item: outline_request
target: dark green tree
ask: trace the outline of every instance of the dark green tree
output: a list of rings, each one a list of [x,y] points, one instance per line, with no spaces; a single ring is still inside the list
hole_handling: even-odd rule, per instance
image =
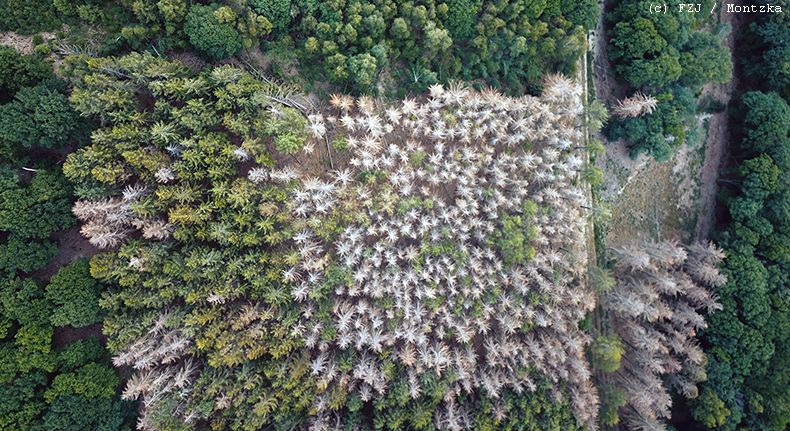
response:
[[[90,362],[99,362],[108,359],[108,352],[96,336],[89,337],[75,341],[69,344],[62,350],[58,352],[58,367],[61,372],[67,372],[74,371],[81,366]]]
[[[5,271],[9,273],[15,273],[16,271],[29,272],[43,268],[57,253],[57,244],[48,240],[37,241],[24,238],[17,235],[10,234],[5,242],[0,243],[0,271]]]
[[[446,27],[455,42],[468,38],[473,34],[474,27],[476,20],[476,16],[481,6],[481,0],[449,0],[447,3],[448,7]]]
[[[681,74],[680,55],[676,48],[672,46],[664,39],[656,28],[654,22],[646,18],[639,17],[631,21],[622,21],[617,23],[612,31],[612,36],[609,47],[609,56],[614,65],[615,71],[619,74],[633,87],[638,88],[644,86],[660,87],[676,80]]]
[[[722,46],[720,39],[711,33],[701,31],[692,33],[681,54],[680,61],[682,72],[680,79],[680,83],[693,87],[701,86],[706,83],[723,83],[729,81],[732,77],[732,63],[729,50]]]
[[[184,30],[190,42],[202,55],[214,60],[223,59],[237,54],[243,47],[241,34],[231,23],[221,22],[215,13],[221,6],[213,2],[209,5],[194,4],[190,9],[186,17]]]
[[[348,63],[348,69],[357,87],[364,92],[367,89],[372,85],[376,77],[377,65],[375,56],[366,53],[350,57]]]
[[[561,9],[565,17],[573,23],[581,26],[587,31],[594,29],[596,26],[600,11],[597,0],[561,0]]]
[[[740,102],[742,109],[742,121],[744,137],[740,147],[744,153],[751,154],[758,152],[770,152],[779,151],[782,147],[787,145],[787,140],[790,135],[790,106],[776,93],[749,92],[744,94]]]
[[[52,324],[56,326],[69,326],[79,327],[86,326],[100,321],[99,295],[101,288],[100,284],[91,276],[88,261],[84,259],[80,259],[60,269],[51,279],[46,288],[46,297],[54,306],[51,318]]]
[[[81,124],[79,116],[72,108],[66,96],[55,89],[56,85],[46,84],[41,84],[35,87],[20,89],[16,94],[14,100],[0,107],[0,141],[5,141],[15,145],[27,148],[35,147],[54,148],[66,145],[73,139],[80,135],[85,126]]]
[[[59,23],[52,0],[0,0],[0,30],[8,30],[28,34],[56,29]]]
[[[250,0],[249,3],[255,11],[265,17],[271,22],[272,26],[275,31],[285,31],[289,26],[292,19],[292,4],[291,0]]]
[[[40,171],[35,174],[28,185],[21,184],[19,176],[13,172],[0,170],[0,230],[8,231],[25,238],[46,238],[54,231],[67,228],[73,224],[74,220],[70,210],[71,204],[71,197],[70,188],[66,180],[61,174],[48,171]]]
[[[43,429],[54,431],[81,431],[85,430],[110,431],[128,430],[130,429],[124,422],[130,414],[128,407],[124,408],[125,403],[117,398],[91,398],[81,395],[63,395],[54,399],[49,406],[42,420]],[[113,381],[106,381],[102,384],[110,385]]]
[[[82,396],[88,399],[112,398],[119,383],[119,379],[115,370],[110,367],[91,362],[86,364],[72,372],[66,372],[58,374],[52,381],[49,388],[44,394],[44,398],[50,403],[56,399],[63,396]]]
[[[0,103],[3,103],[11,99],[20,88],[33,86],[46,79],[52,77],[52,67],[34,55],[23,55],[19,53],[13,48],[8,46],[0,45]]]
[[[754,87],[776,91],[782,95],[786,100],[790,100],[790,68],[786,65],[790,64],[790,32],[786,31],[790,24],[790,18],[786,10],[790,5],[785,1],[783,7],[785,13],[777,14],[765,14],[770,16],[761,17],[750,24],[744,38],[743,45],[748,48],[741,57],[741,61],[744,67],[744,71],[758,84]]]

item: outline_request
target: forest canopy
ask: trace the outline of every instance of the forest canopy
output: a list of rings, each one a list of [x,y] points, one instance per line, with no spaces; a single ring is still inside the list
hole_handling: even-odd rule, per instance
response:
[[[87,59],[71,98],[80,114],[109,118],[93,135],[92,144],[69,155],[63,171],[89,193],[75,203],[74,212],[84,223],[81,230],[97,247],[110,249],[91,260],[91,274],[112,285],[101,303],[108,314],[104,328],[117,365],[131,365],[138,370],[125,387],[124,397],[146,403],[139,426],[155,430],[175,421],[191,429],[197,421],[255,429],[270,423],[278,428],[343,422],[354,428],[372,424],[389,429],[466,428],[560,421],[566,429],[594,422],[597,403],[583,351],[588,338],[575,325],[594,303],[577,279],[580,267],[571,263],[585,258],[580,211],[582,194],[575,182],[583,163],[577,146],[582,108],[579,87],[563,77],[550,78],[541,98],[509,99],[493,91],[479,93],[460,84],[446,88],[435,85],[426,97],[388,104],[366,97],[333,96],[328,111],[301,110],[294,98],[280,99],[272,85],[230,66],[218,66],[197,76],[175,63],[137,54],[119,58]],[[512,397],[523,391],[564,400],[547,416],[531,413]],[[335,161],[334,169],[305,171],[305,163],[315,156]],[[155,98],[150,111],[141,107],[140,96]],[[514,235],[522,239],[505,244],[495,238]],[[499,214],[513,214],[513,222],[499,222]],[[180,388],[191,388],[189,398],[180,397]],[[562,236],[552,236],[556,226],[565,226]],[[546,382],[563,382],[547,392]],[[522,147],[521,140],[531,140],[533,149]],[[253,388],[242,383],[251,378],[258,382]],[[518,365],[529,356],[530,366]],[[522,136],[509,136],[510,127]]]
[[[788,215],[790,138],[788,14],[765,14],[734,22],[722,13],[651,13],[646,1],[542,0],[0,0],[0,66],[0,431],[325,430],[786,430],[790,422]],[[711,176],[709,162],[721,168],[700,193],[697,226],[678,212],[698,199],[694,175]],[[688,177],[682,202],[661,189],[670,174]],[[725,163],[716,163],[716,132],[730,130]],[[626,205],[608,207],[608,194],[618,194]],[[653,199],[652,212],[640,207],[642,198]],[[646,194],[640,181],[660,184]]]

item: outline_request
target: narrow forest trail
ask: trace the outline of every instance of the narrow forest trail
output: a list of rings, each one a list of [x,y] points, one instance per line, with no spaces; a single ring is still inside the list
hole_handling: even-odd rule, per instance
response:
[[[729,82],[722,84],[710,84],[703,87],[702,98],[707,97],[720,102],[726,108],[721,112],[713,114],[708,121],[708,132],[705,147],[704,161],[701,169],[699,197],[697,202],[698,208],[698,215],[693,238],[697,240],[707,240],[716,222],[716,197],[718,190],[717,182],[721,171],[725,164],[731,137],[729,110],[727,108],[739,83],[739,69],[735,63],[735,36],[743,26],[743,18],[738,14],[727,14],[724,8],[719,8],[719,19],[722,24],[730,24],[731,30],[724,40],[731,53],[731,60],[733,64],[733,77]],[[735,0],[733,4],[741,4],[741,0]]]
[[[589,98],[590,92],[594,92],[595,99],[602,100],[602,94],[611,95],[622,90],[616,88],[617,84],[612,75],[606,52],[606,41],[604,23],[605,18],[606,0],[599,0],[600,11],[596,28],[588,34],[588,48],[584,54],[584,81],[585,97]],[[595,220],[591,216],[588,225],[588,283],[590,283],[590,270],[598,265],[598,254],[605,252],[596,248],[595,230]],[[608,333],[607,317],[602,307],[598,303],[591,315],[592,338],[603,336]],[[611,376],[593,368],[593,378],[598,387],[611,382]],[[601,205],[600,198],[596,199],[593,195],[591,186],[587,186],[590,208]],[[585,136],[588,140],[594,138],[606,142],[599,131],[594,137],[585,126]],[[592,76],[588,76],[588,61],[591,61]],[[598,162],[605,158],[599,157]]]
[[[89,258],[101,251],[91,244],[80,232],[81,223],[79,222],[70,228],[53,234],[52,238],[58,242],[57,254],[46,266],[32,275],[41,280],[48,280],[60,269],[81,258]],[[55,327],[53,341],[55,347],[61,347],[77,340],[95,336],[100,339],[104,339],[101,322],[86,327],[76,328],[69,326]]]

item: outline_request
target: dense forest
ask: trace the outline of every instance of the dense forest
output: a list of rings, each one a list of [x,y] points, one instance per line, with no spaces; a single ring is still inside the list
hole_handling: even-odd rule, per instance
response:
[[[76,220],[72,213],[73,189],[56,162],[58,149],[73,148],[78,139],[85,139],[85,124],[72,107],[66,94],[67,83],[55,77],[50,65],[38,57],[21,55],[11,48],[2,46],[0,50],[0,91],[3,103],[0,109],[0,271],[2,290],[0,294],[0,381],[0,430],[26,430],[131,429],[134,423],[133,404],[120,400],[118,393],[121,383],[120,373],[112,366],[109,353],[94,330],[87,332],[88,336],[71,340],[67,333],[101,322],[104,313],[98,302],[104,287],[91,276],[87,259],[79,259],[62,266],[57,260],[60,233],[74,225]]]
[[[647,14],[648,4],[640,0],[623,0],[616,3],[612,12],[607,15],[610,39],[607,49],[613,70],[631,94],[646,95],[656,104],[649,115],[630,115],[620,112],[608,126],[607,134],[610,139],[625,139],[630,142],[632,158],[643,153],[661,161],[666,160],[695,134],[697,99],[703,84],[728,82],[733,76],[729,50],[721,43],[729,28],[723,25],[713,25],[708,14],[683,13]],[[708,0],[701,5],[702,10],[712,10],[714,1]]]
[[[0,431],[263,430],[786,430],[790,423],[790,248],[790,21],[785,13],[750,17],[736,40],[735,64],[723,40],[731,29],[707,14],[649,14],[646,1],[519,0],[0,0],[0,285]],[[624,139],[633,159],[642,154],[664,164],[681,148],[702,143],[701,116],[726,109],[734,129],[726,168],[719,175],[719,214],[709,241],[641,237],[611,248],[597,235],[607,211],[597,198],[606,171],[599,163],[615,141]],[[591,96],[588,40],[600,22],[606,30],[607,62],[624,97],[607,107]],[[702,97],[704,87],[729,82],[736,72],[742,77],[730,106],[714,106]]]
[[[135,1],[83,0],[74,1],[46,0],[27,1],[2,0],[0,6],[12,12],[0,18],[0,28],[20,31],[25,33],[56,30],[61,23],[101,26],[104,30],[94,43],[96,52],[104,54],[149,49],[162,53],[172,50],[193,50],[206,60],[222,60],[260,46],[269,56],[275,75],[288,78],[287,70],[296,68],[304,78],[298,82],[309,84],[327,79],[341,90],[355,93],[421,91],[435,83],[457,78],[476,80],[517,92],[524,90],[539,91],[541,77],[547,69],[571,74],[585,45],[585,31],[594,26],[598,13],[597,2],[562,0],[540,1],[529,4],[509,0],[392,1],[238,0],[210,3],[181,0],[139,0]]]
[[[728,256],[722,268],[729,281],[718,292],[725,310],[710,319],[710,327],[701,334],[709,354],[708,376],[699,400],[693,404],[694,417],[705,427],[724,430],[744,429],[785,430],[790,423],[790,348],[787,341],[790,337],[790,248],[790,90],[787,66],[790,62],[790,19],[785,15],[757,17],[739,38],[744,54],[741,65],[746,78],[739,98],[732,107],[737,136],[731,148],[732,160],[722,201],[727,208],[728,218],[715,237]]]
[[[446,88],[432,85],[429,99],[383,106],[369,97],[333,96],[330,110],[304,116],[287,97],[277,101],[275,88],[238,69],[222,65],[196,77],[181,65],[142,54],[86,61],[71,98],[78,112],[107,118],[93,134],[92,144],[70,154],[63,168],[67,177],[82,187],[73,212],[85,222],[81,230],[98,248],[120,248],[93,257],[91,273],[114,286],[101,301],[110,314],[103,327],[117,364],[137,369],[124,390],[125,399],[141,396],[146,407],[140,421],[143,428],[161,429],[178,420],[191,429],[205,419],[220,428],[259,429],[271,421],[277,429],[344,424],[352,428],[463,428],[557,421],[565,428],[593,420],[596,404],[583,351],[586,335],[575,326],[591,302],[579,282],[583,220],[578,213],[583,195],[574,181],[583,165],[574,141],[583,107],[572,82],[560,77],[548,83],[542,98],[507,99],[493,91],[479,94],[458,84]],[[502,400],[524,390],[563,401],[570,390],[576,420],[560,402],[548,418]],[[325,153],[335,168],[305,170],[304,163]],[[534,149],[526,151],[507,132],[512,128],[533,141]],[[542,286],[532,294],[525,284],[529,273]],[[568,227],[558,236],[549,236],[558,222]],[[495,146],[477,147],[479,141],[500,143],[499,156]],[[563,130],[551,128],[555,121],[569,126]],[[149,109],[138,97],[150,94]],[[563,383],[547,390],[544,381]]]

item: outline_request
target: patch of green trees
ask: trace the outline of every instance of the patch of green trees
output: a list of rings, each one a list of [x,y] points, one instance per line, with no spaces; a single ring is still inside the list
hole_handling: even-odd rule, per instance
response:
[[[60,23],[56,10],[51,0],[0,0],[0,10],[4,12],[0,16],[0,31],[16,31],[26,34],[55,30]]]
[[[733,173],[728,177],[722,202],[729,209],[729,217],[721,228],[719,240],[727,255],[724,268],[730,280],[720,294],[724,311],[713,319],[709,329],[703,335],[709,350],[708,380],[698,401],[691,406],[694,418],[706,427],[717,430],[760,429],[775,431],[787,429],[790,422],[790,349],[787,342],[790,337],[790,304],[788,297],[790,266],[790,218],[788,211],[790,204],[790,97],[787,65],[790,52],[789,20],[786,14],[756,18],[736,42],[744,54],[742,61],[748,92],[741,96],[732,115],[736,132],[731,151],[735,161]],[[783,8],[790,7],[790,2],[779,2]]]
[[[401,92],[405,89],[420,91],[435,83],[455,79],[480,80],[515,93],[539,92],[541,76],[547,72],[560,72],[571,75],[585,46],[585,31],[595,27],[599,8],[595,1],[548,0],[527,4],[510,0],[450,0],[442,1],[366,0],[338,1],[244,0],[205,2],[189,2],[185,0],[139,0],[132,2],[116,2],[109,0],[38,0],[30,2],[2,0],[0,6],[11,12],[0,17],[0,28],[28,33],[56,30],[63,22],[77,29],[83,26],[101,26],[107,33],[98,35],[101,53],[127,49],[148,50],[163,53],[171,49],[193,49],[208,60],[220,60],[239,54],[242,49],[260,45],[273,64],[289,63],[316,81],[328,80],[340,88],[358,93]],[[87,43],[76,30],[70,38]]]
[[[10,48],[0,46],[0,82],[6,103],[0,106],[0,430],[131,430],[133,407],[118,398],[120,376],[109,362],[109,354],[95,335],[71,338],[66,334],[74,328],[89,325],[100,321],[99,286],[89,273],[87,260],[79,260],[60,269],[49,279],[48,274],[58,269],[52,261],[59,252],[55,234],[74,225],[71,187],[47,151],[70,143],[81,124],[64,93],[64,83],[51,80],[52,68],[37,57],[20,55]],[[25,155],[30,152],[37,152],[35,159]],[[28,163],[35,168],[20,169]]]
[[[223,18],[221,19],[220,6],[217,4],[207,5],[195,5],[190,8],[186,18],[184,30],[193,46],[200,52],[212,59],[222,59],[237,54],[242,48],[241,36],[237,30]]]
[[[692,127],[696,110],[696,100],[692,92],[688,88],[676,85],[654,96],[658,102],[657,108],[653,113],[622,120],[615,120],[608,125],[608,134],[610,139],[617,139],[624,138],[631,142],[630,152],[632,157],[636,157],[641,153],[651,156],[658,161],[663,161],[669,159],[678,147],[686,142],[687,133]]]
[[[754,87],[777,92],[786,100],[790,100],[790,48],[790,34],[787,30],[790,23],[787,12],[790,7],[790,2],[785,0],[785,1],[771,3],[782,6],[784,12],[775,16],[767,16],[750,23],[741,40],[740,44],[748,48],[743,51],[742,65],[744,70]]]
[[[269,33],[273,27],[271,23],[264,15],[256,15],[250,11],[245,9],[241,14],[233,8],[215,3],[207,5],[194,4],[190,7],[185,19],[184,31],[190,42],[197,50],[201,54],[209,59],[216,60],[227,58],[239,53],[243,47],[249,47],[257,43],[256,37],[260,37]]]
[[[709,358],[708,381],[703,386],[703,396],[691,406],[696,420],[711,429],[732,430],[745,428],[777,431],[784,430],[790,423],[790,349],[786,341],[790,336],[790,319],[788,293],[790,266],[790,218],[788,214],[790,190],[790,106],[776,93],[749,92],[741,98],[737,112],[741,137],[732,149],[738,163],[724,201],[729,210],[728,224],[716,235],[727,256],[722,268],[729,281],[719,291],[724,310],[710,319],[710,326],[703,334]]]
[[[644,1],[625,0],[620,2],[607,18],[612,25],[610,43],[608,53],[614,69],[622,79],[635,89],[660,88],[677,81],[689,86],[696,87],[708,82],[721,83],[729,80],[732,73],[729,50],[722,46],[721,38],[704,27],[708,15],[674,11],[666,14],[650,14],[648,6]],[[714,3],[709,0],[702,7],[709,11]]]
[[[50,66],[36,56],[30,55],[22,55],[10,46],[0,45],[0,102],[5,103],[13,98],[17,91],[24,87],[31,87],[40,82],[48,78],[52,77],[52,71]]]
[[[120,378],[109,362],[108,352],[95,337],[84,338],[63,346],[56,346],[56,335],[59,331],[50,319],[53,307],[40,280],[4,274],[0,294],[0,384],[0,429],[17,430],[77,430],[90,429],[113,430],[131,429],[128,425],[131,406],[120,401],[117,395]]]
[[[728,82],[732,75],[732,64],[729,51],[723,44],[723,37],[727,31],[726,27],[713,27],[707,21],[709,14],[678,12],[676,5],[670,5],[670,13],[649,13],[649,4],[640,0],[625,0],[618,3],[607,18],[610,26],[608,51],[609,59],[617,76],[626,83],[630,93],[637,91],[651,95],[659,100],[659,106],[654,113],[632,118],[616,119],[609,129],[609,138],[614,139],[624,138],[630,143],[632,158],[643,152],[660,161],[668,159],[678,147],[686,143],[690,130],[696,127],[694,98],[704,84]],[[709,0],[702,3],[702,10],[711,10],[713,2]]]
[[[595,26],[599,9],[595,1],[548,0],[529,4],[508,0],[456,0],[442,1],[366,0],[338,1],[244,0],[191,3],[184,0],[138,0],[126,6],[125,14],[104,12],[112,2],[106,1],[77,6],[60,5],[61,13],[87,22],[88,8],[105,18],[93,18],[118,31],[119,37],[105,40],[108,46],[122,43],[134,49],[156,48],[158,52],[192,47],[206,59],[219,60],[238,54],[242,49],[260,45],[272,64],[286,63],[296,67],[310,79],[317,81],[328,80],[341,89],[361,93],[375,93],[382,89],[395,93],[403,88],[421,91],[436,82],[454,79],[480,80],[515,92],[539,91],[541,75],[550,71],[572,74],[585,45],[585,31]]]
[[[790,101],[787,84],[788,35],[787,28],[790,21],[785,13],[774,16],[758,17],[736,42],[743,54],[743,69],[749,79],[744,80],[747,92],[738,99],[732,114],[735,133],[731,151],[734,161],[732,172],[725,177],[722,203],[727,207],[729,216],[716,236],[727,255],[723,268],[729,280],[719,293],[724,310],[710,320],[710,327],[703,334],[709,359],[708,379],[698,400],[691,405],[694,419],[706,428],[725,431],[740,429],[785,430],[790,424],[790,349],[787,341],[790,337],[790,304],[788,300],[790,281],[790,216],[787,211],[790,199]],[[786,0],[781,7],[790,7]]]
[[[33,87],[26,87],[19,90],[14,96],[14,100],[0,107],[0,139],[7,144],[16,145],[29,149],[33,147],[50,148],[63,147],[73,140],[84,135],[81,130],[82,125],[76,112],[72,109],[64,92],[66,83],[58,80],[52,80]]]
[[[44,156],[34,161],[29,160],[28,152],[62,145],[80,124],[64,95],[60,91],[64,83],[52,81],[51,66],[34,56],[21,55],[10,47],[0,46],[0,84],[5,95],[9,97],[0,106],[0,273],[31,272],[42,268],[56,253],[56,244],[48,239],[53,232],[70,227],[75,221],[70,212],[71,187],[58,169],[53,169]],[[28,161],[38,169],[23,171],[19,168]]]

